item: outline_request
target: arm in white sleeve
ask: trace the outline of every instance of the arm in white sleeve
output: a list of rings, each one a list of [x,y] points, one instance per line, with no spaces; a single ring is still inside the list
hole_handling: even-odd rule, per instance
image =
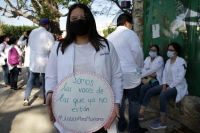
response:
[[[22,53],[18,46],[17,45],[13,46],[15,47],[20,57],[22,54]]]
[[[133,32],[131,32],[130,35],[128,42],[129,42],[130,46],[132,52],[136,63],[140,69],[142,69],[144,65],[144,57],[142,49],[140,45],[140,41],[137,35]]]
[[[111,87],[113,90],[115,101],[115,103],[117,103],[121,104],[121,102],[123,94],[122,78],[122,72],[119,58],[115,49],[113,45],[110,43],[111,64],[112,75],[111,76]]]
[[[152,63],[152,67],[150,69],[143,71],[141,79],[142,78],[148,76],[157,71],[163,66],[164,62],[162,57],[157,57],[157,59],[155,59]]]
[[[57,71],[57,62],[58,58],[56,52],[56,48],[58,47],[54,46],[52,49],[52,52],[50,54],[47,65],[45,73],[45,87],[46,93],[50,91],[53,91],[57,85],[58,83],[57,78],[58,80],[57,76],[58,78]]]
[[[50,52],[55,43],[55,40],[53,36],[49,31],[47,35],[48,37],[47,41],[48,41],[49,48]]]
[[[5,53],[3,51],[5,47],[5,46],[2,42],[0,45],[0,55],[5,58],[7,58],[7,57]]]
[[[27,39],[23,40],[24,36],[22,35],[19,39],[17,43],[17,45],[21,46],[25,46],[27,41]]]
[[[186,71],[186,68],[184,68],[188,66],[187,65],[184,59],[179,63],[179,66],[177,68],[177,76],[169,86],[171,88],[175,87],[184,79]]]
[[[143,62],[143,55],[142,54],[144,53],[141,51],[141,53],[137,52],[134,50],[132,51],[133,52],[133,55],[137,65],[139,66],[140,69],[142,69],[144,65],[144,62]],[[141,53],[142,53],[142,54]]]
[[[166,78],[167,71],[167,67],[169,63],[169,59],[168,59],[165,65],[163,72],[162,80],[162,84],[166,84],[167,83]]]

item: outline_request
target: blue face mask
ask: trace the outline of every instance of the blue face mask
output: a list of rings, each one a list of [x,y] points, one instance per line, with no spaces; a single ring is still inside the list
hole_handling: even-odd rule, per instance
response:
[[[173,58],[174,56],[174,52],[169,51],[168,50],[167,55],[169,58]]]
[[[150,58],[151,57],[153,58],[157,56],[157,52],[155,52],[149,51]]]

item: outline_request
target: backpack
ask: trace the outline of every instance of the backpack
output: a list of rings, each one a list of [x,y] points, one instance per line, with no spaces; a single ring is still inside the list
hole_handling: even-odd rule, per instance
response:
[[[8,63],[12,66],[20,64],[19,63],[19,55],[17,50],[15,50],[17,49],[13,47],[9,50],[8,55]]]

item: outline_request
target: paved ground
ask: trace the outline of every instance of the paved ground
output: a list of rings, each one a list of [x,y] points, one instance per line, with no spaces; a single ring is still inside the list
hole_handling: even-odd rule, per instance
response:
[[[19,90],[12,90],[8,87],[4,87],[3,84],[1,68],[0,69],[0,133],[59,133],[58,131],[50,121],[49,121],[46,109],[42,104],[43,103],[42,90],[39,88],[34,88],[31,94],[30,102],[30,106],[23,106],[23,99],[26,86],[27,79],[27,75],[26,70],[25,68],[22,69],[22,73],[19,77],[18,87],[19,86],[23,88]],[[150,124],[159,118],[159,114],[157,110],[155,110],[152,108],[148,107],[148,108],[145,114],[145,118],[144,120],[140,122],[141,126],[149,129],[149,133],[194,133],[179,123],[169,118],[167,118],[167,126],[169,126],[165,129],[159,130],[153,130],[149,128],[149,124]],[[126,131],[122,133],[129,133]]]

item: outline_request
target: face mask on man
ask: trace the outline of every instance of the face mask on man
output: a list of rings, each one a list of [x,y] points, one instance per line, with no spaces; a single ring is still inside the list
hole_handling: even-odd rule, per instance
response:
[[[150,57],[154,58],[155,57],[157,56],[157,52],[154,52],[150,51],[149,53]]]
[[[167,55],[169,58],[173,58],[174,56],[174,52],[170,51],[169,52],[168,50]]]
[[[86,35],[88,33],[89,29],[89,21],[88,20],[84,20],[80,19],[72,22],[70,22],[70,27],[75,34],[81,36]]]

